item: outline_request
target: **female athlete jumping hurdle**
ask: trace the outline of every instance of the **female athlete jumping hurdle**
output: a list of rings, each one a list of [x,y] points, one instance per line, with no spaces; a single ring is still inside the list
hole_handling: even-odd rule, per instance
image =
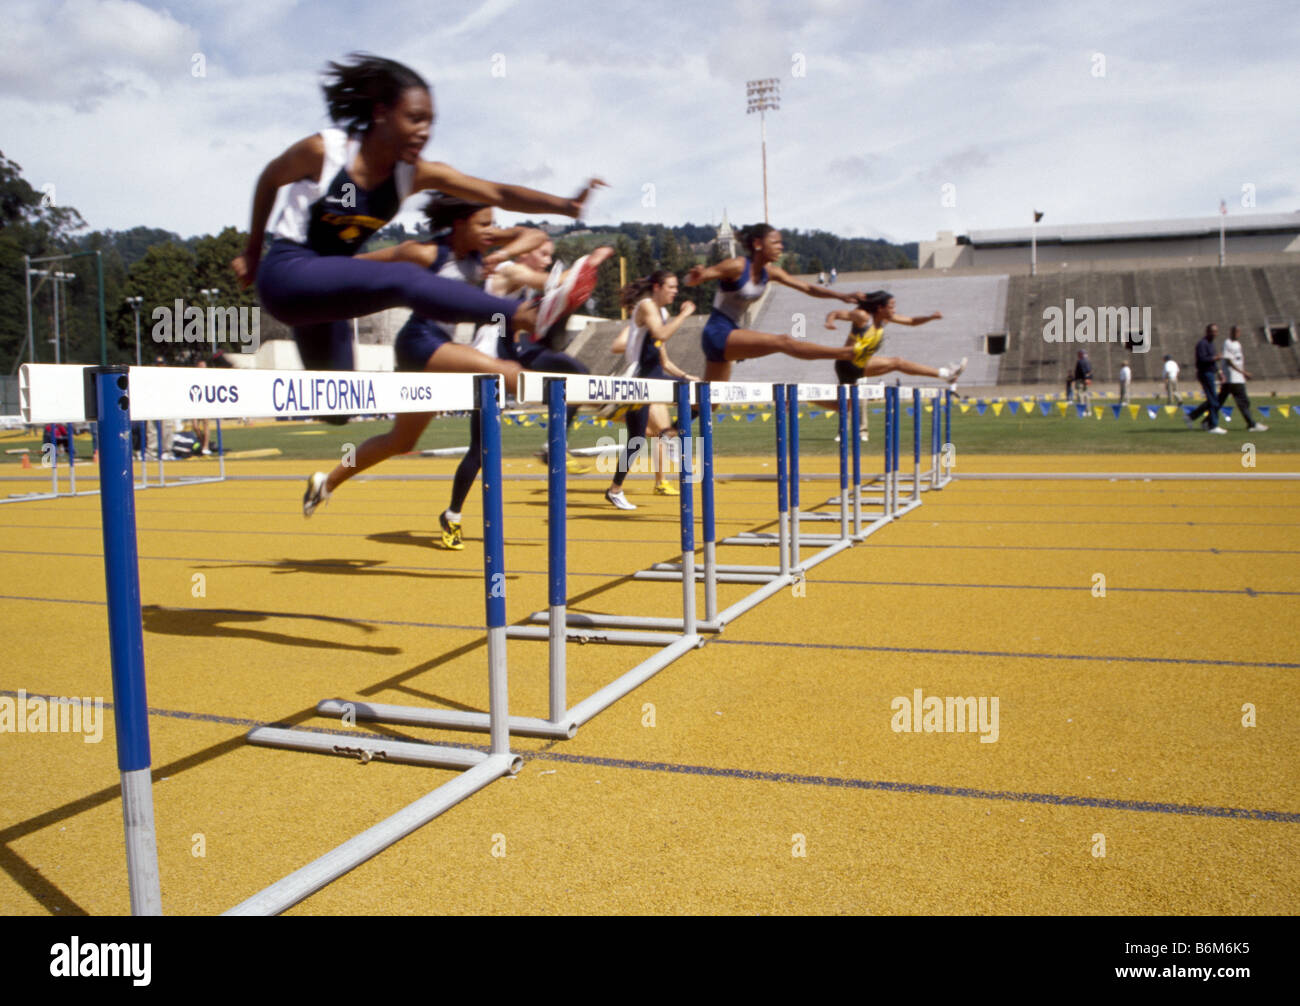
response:
[[[257,180],[246,252],[231,263],[242,288],[256,281],[261,304],[275,317],[292,328],[306,369],[351,370],[354,366],[349,319],[404,305],[438,321],[468,320],[486,323],[501,315],[511,330],[546,332],[589,298],[595,279],[595,268],[585,263],[569,283],[538,303],[511,302],[436,275],[412,262],[368,261],[355,255],[367,239],[393,217],[409,194],[434,188],[462,198],[517,211],[579,216],[590,193],[605,183],[594,178],[572,199],[468,176],[445,164],[420,159],[435,120],[431,89],[417,73],[397,62],[355,52],[347,63],[329,63],[323,90],[329,114],[336,126],[299,141],[269,163]],[[286,202],[273,227],[271,249],[262,257],[266,224],[279,190],[288,186]]]
[[[757,224],[740,231],[747,257],[735,257],[711,266],[694,266],[684,279],[687,286],[696,286],[714,278],[721,282],[702,335],[704,353],[707,360],[704,377],[705,381],[728,381],[733,362],[778,353],[801,359],[853,360],[855,352],[854,347],[828,347],[798,339],[789,335],[758,332],[740,327],[744,310],[761,296],[769,279],[813,297],[838,300],[854,304],[854,295],[811,284],[791,276],[776,264],[784,252],[781,233],[767,224]]]

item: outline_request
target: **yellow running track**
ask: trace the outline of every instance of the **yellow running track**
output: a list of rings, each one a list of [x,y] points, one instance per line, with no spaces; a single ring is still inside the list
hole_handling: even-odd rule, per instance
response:
[[[1294,913],[1300,903],[1299,495],[1293,482],[960,481],[975,471],[1224,471],[1221,458],[961,458],[956,482],[900,521],[810,571],[803,594],[776,595],[561,742],[515,738],[526,764],[293,909],[302,914],[479,913]],[[157,830],[164,910],[169,914],[220,913],[454,776],[448,771],[253,747],[242,739],[250,726],[275,722],[348,731],[312,710],[326,696],[481,710],[487,705],[479,493],[471,495],[460,554],[430,547],[448,482],[355,480],[309,522],[301,518],[299,481],[240,481],[136,494]],[[0,732],[0,913],[109,914],[128,911],[120,796],[110,712],[99,744],[68,733]],[[0,506],[1,700],[18,694],[111,698],[98,497]],[[669,616],[679,613],[680,585],[625,579],[650,563],[678,558],[676,500],[651,496],[649,479],[633,477],[634,514],[615,513],[594,480],[570,481],[569,553],[571,609]],[[505,483],[509,621],[546,606],[545,490],[543,481]],[[981,743],[979,732],[895,732],[892,702],[922,695],[998,699],[997,741]],[[569,646],[570,704],[650,655],[646,647]],[[721,481],[719,535],[769,527],[776,508],[772,482]],[[510,641],[510,712],[546,715],[546,644]],[[486,736],[360,724],[352,729],[483,746]],[[775,549],[726,546],[720,562],[775,563]],[[393,461],[381,473],[450,473],[453,462]],[[232,465],[233,474],[306,474],[279,461]],[[724,458],[721,471],[768,472],[761,459]],[[836,484],[804,483],[804,508],[836,492]],[[1300,460],[1281,457],[1260,470],[1300,470]],[[724,606],[753,587],[721,585]],[[507,475],[542,470],[517,460]],[[195,475],[207,462],[168,467]]]

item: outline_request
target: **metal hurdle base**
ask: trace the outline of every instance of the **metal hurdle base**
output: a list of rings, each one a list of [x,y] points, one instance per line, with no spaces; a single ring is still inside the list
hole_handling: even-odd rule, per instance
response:
[[[296,904],[416,830],[497,779],[517,772],[523,760],[517,755],[506,753],[486,755],[475,765],[413,803],[224,913],[228,916],[262,916],[279,914]]]

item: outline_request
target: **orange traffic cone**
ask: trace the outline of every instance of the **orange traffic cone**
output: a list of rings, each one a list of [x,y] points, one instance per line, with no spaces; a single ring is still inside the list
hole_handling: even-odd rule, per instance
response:
[[[30,469],[31,467],[29,453],[24,451],[21,456],[21,467],[24,469]]]

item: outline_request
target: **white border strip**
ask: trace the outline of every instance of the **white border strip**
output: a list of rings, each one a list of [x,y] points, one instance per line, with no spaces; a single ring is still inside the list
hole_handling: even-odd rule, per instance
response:
[[[474,409],[474,382],[481,375],[377,372],[337,372],[131,367],[128,373],[132,421],[252,418],[305,418],[317,416],[460,411]],[[20,369],[20,399],[23,417],[28,423],[79,422],[94,418],[85,415],[84,366],[25,364]]]

